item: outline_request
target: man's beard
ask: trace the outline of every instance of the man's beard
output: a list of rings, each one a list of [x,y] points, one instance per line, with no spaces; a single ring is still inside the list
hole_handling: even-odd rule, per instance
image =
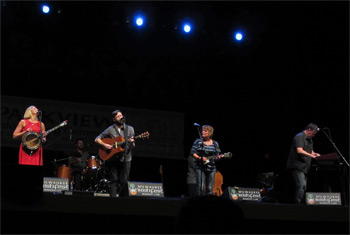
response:
[[[125,119],[123,118],[119,121],[117,120],[115,121],[116,125],[121,126],[125,123]]]

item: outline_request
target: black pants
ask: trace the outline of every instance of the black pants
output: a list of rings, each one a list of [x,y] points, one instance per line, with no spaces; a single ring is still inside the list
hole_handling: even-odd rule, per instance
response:
[[[128,195],[127,182],[129,179],[130,172],[131,166],[131,162],[121,162],[118,160],[113,160],[115,161],[107,162],[108,169],[109,167],[110,177],[110,196],[112,197],[116,197],[116,194],[119,194],[119,196],[124,197]]]
[[[78,168],[74,169],[73,170],[73,174],[74,186],[74,190],[82,190],[82,182],[81,178],[82,174],[82,169]]]

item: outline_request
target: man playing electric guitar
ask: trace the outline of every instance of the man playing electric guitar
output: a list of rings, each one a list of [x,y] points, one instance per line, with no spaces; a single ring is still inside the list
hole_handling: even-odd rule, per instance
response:
[[[120,136],[126,139],[125,146],[123,146],[123,151],[118,153],[112,158],[106,162],[106,166],[110,173],[109,175],[110,185],[110,197],[116,197],[117,193],[121,196],[127,196],[127,182],[129,178],[131,166],[132,154],[132,150],[135,146],[135,132],[133,127],[125,124],[125,120],[124,116],[120,110],[116,110],[112,112],[112,117],[114,124],[105,129],[101,134],[96,137],[95,142],[105,149],[110,150],[114,147],[110,144],[104,143],[103,140],[105,138],[115,138]]]

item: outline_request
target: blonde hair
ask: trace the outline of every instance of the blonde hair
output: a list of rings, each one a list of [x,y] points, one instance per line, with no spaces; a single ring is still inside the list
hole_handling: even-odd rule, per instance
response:
[[[22,118],[26,119],[30,119],[32,116],[32,114],[31,109],[36,106],[32,105],[30,106],[26,109],[26,110],[24,114],[24,117]]]
[[[212,137],[214,132],[214,128],[212,126],[208,125],[203,125],[202,128],[202,130],[207,130],[209,133],[211,139]]]

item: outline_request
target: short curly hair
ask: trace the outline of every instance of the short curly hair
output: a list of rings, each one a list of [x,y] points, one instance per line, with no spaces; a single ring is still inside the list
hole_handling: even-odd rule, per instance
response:
[[[202,130],[207,130],[209,133],[211,139],[214,133],[214,128],[212,126],[208,125],[203,125],[202,128]]]

